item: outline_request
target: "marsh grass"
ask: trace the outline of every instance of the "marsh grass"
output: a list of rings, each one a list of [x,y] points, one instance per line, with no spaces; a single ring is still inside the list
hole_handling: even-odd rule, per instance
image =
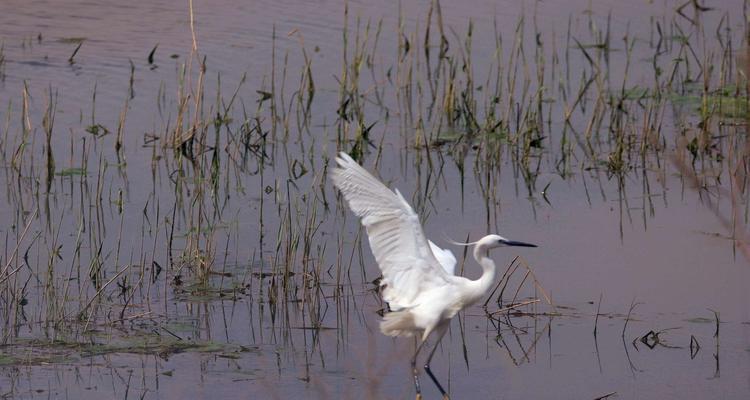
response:
[[[563,35],[540,28],[535,15],[522,15],[511,28],[492,25],[494,49],[489,60],[477,55],[477,26],[470,20],[461,31],[445,25],[439,1],[431,2],[419,23],[410,24],[401,12],[395,25],[353,15],[347,2],[343,11],[340,69],[329,86],[301,30],[289,32],[283,49],[274,29],[268,71],[257,88],[249,87],[244,73],[229,92],[201,49],[190,1],[191,50],[188,56],[175,60],[174,94],[159,85],[155,104],[161,125],[146,133],[135,132],[128,121],[149,92],[138,87],[137,74],[147,72],[131,63],[122,79],[128,86],[116,121],[97,118],[97,84],[92,88],[90,119],[81,111],[78,126],[60,126],[58,105],[69,101],[53,87],[46,88],[42,112],[33,108],[30,84],[24,80],[22,92],[7,101],[1,145],[11,222],[4,232],[0,277],[1,343],[40,352],[50,346],[65,360],[71,353],[92,354],[130,352],[227,351],[206,341],[194,347],[162,336],[152,347],[82,345],[93,335],[114,333],[116,325],[145,320],[168,324],[184,313],[225,302],[252,304],[253,340],[263,341],[268,330],[276,343],[294,346],[296,330],[303,330],[305,366],[321,351],[320,333],[333,328],[341,346],[364,301],[374,293],[376,274],[362,231],[335,194],[327,178],[332,155],[342,150],[376,170],[398,159],[417,185],[409,195],[421,217],[426,221],[439,212],[433,200],[447,190],[443,169],[452,161],[460,172],[460,198],[463,206],[465,184],[472,179],[480,192],[486,232],[499,230],[501,209],[497,206],[501,171],[510,168],[518,192],[535,208],[555,204],[548,196],[551,176],[583,179],[586,199],[607,198],[603,185],[612,180],[616,187],[620,229],[634,219],[624,181],[634,178],[642,182],[642,220],[654,214],[652,183],[675,171],[718,217],[738,249],[748,258],[747,242],[747,75],[737,67],[737,37],[727,15],[713,35],[700,24],[702,9],[691,1],[670,16],[652,19],[648,38],[612,26],[611,16],[570,16]],[[522,363],[549,329],[551,318],[562,315],[529,264],[519,258],[509,265],[484,306],[500,344],[516,363]],[[504,339],[519,334],[512,322],[523,317],[544,322],[529,341],[508,346]],[[145,203],[132,199],[130,175],[151,180]],[[632,77],[637,55],[649,54],[649,83]],[[35,365],[47,361],[35,356],[24,359],[11,355],[0,359],[0,363]],[[149,166],[129,163],[141,151],[150,151]],[[0,44],[0,82],[6,78],[5,48]],[[80,64],[81,38],[68,61]],[[624,320],[623,338],[635,307],[635,301]],[[385,41],[385,30],[397,32],[392,42]],[[383,154],[396,148],[398,156],[384,160]],[[155,46],[148,57],[152,66]]]
[[[4,42],[0,42],[0,82],[5,82],[6,76],[6,61],[7,63],[5,52],[5,44]]]

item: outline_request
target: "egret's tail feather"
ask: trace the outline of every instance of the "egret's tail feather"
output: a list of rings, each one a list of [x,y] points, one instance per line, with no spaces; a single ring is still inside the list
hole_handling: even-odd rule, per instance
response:
[[[410,336],[414,335],[416,328],[414,324],[414,318],[410,311],[394,311],[385,314],[380,324],[381,331],[384,335],[391,336]]]

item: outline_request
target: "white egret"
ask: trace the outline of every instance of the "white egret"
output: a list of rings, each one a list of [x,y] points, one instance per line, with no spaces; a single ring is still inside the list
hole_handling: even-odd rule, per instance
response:
[[[367,231],[371,250],[382,273],[381,288],[382,297],[388,304],[391,311],[384,315],[380,327],[382,333],[391,336],[410,336],[421,333],[421,341],[411,360],[417,399],[422,398],[416,365],[417,357],[430,334],[434,332],[437,340],[426,360],[424,369],[446,400],[448,395],[430,370],[430,362],[453,317],[461,310],[475,303],[485,296],[495,279],[496,266],[487,254],[490,249],[503,246],[537,247],[532,244],[509,240],[499,235],[488,235],[475,242],[473,254],[483,271],[480,279],[472,280],[454,274],[456,259],[451,251],[442,249],[426,239],[417,215],[398,190],[392,191],[358,164],[348,155],[342,152],[336,159],[338,167],[333,169],[331,176],[334,184],[342,194]]]

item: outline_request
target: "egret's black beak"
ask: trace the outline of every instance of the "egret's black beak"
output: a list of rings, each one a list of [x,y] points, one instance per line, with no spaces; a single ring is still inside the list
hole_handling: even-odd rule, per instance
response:
[[[537,247],[537,245],[518,241],[508,240],[501,240],[501,243],[507,246],[529,247]]]

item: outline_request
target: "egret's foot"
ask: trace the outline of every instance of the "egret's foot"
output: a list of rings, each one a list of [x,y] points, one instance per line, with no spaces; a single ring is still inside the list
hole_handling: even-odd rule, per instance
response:
[[[413,375],[415,384],[416,396],[416,400],[422,400],[421,389],[418,377],[419,373],[415,366],[413,369]]]
[[[437,387],[440,392],[442,395],[444,400],[449,400],[449,396],[448,395],[434,375],[431,370],[429,364],[426,364],[424,367],[425,371]]]

